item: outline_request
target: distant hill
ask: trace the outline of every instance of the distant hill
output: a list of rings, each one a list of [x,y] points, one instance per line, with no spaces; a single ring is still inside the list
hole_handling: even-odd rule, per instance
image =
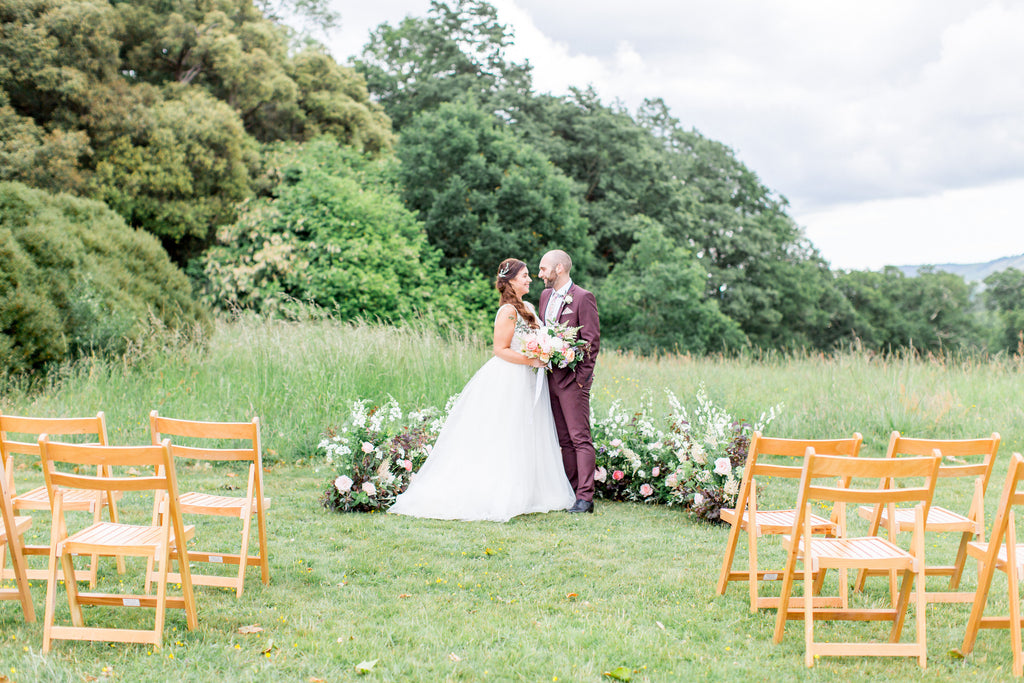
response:
[[[982,282],[989,274],[1011,268],[1024,270],[1024,254],[1015,256],[1005,257],[982,263],[958,264],[935,264],[930,266],[935,270],[947,272],[959,275],[969,282]],[[905,265],[896,267],[908,276],[915,276],[920,269],[926,267],[925,265]]]

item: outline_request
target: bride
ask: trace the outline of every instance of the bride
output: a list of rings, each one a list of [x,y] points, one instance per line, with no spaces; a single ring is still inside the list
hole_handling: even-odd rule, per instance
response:
[[[544,363],[519,353],[521,338],[540,326],[534,307],[521,299],[528,293],[531,281],[525,262],[509,258],[500,264],[496,285],[501,297],[494,325],[493,357],[481,367],[461,392],[426,462],[388,512],[397,514],[442,519],[507,521],[517,515],[569,508],[576,498],[564,472],[543,369]]]

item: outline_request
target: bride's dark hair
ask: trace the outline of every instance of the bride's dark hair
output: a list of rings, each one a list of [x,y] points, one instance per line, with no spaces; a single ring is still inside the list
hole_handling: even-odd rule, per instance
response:
[[[539,328],[539,323],[535,315],[515,292],[510,282],[527,266],[524,262],[514,258],[508,258],[503,261],[499,267],[495,285],[500,294],[500,301],[499,305],[512,304],[521,317],[533,328]]]

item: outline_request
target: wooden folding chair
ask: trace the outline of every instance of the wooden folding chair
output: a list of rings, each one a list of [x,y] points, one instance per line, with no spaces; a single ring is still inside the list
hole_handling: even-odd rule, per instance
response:
[[[812,667],[816,656],[916,656],[920,667],[926,667],[926,616],[923,525],[934,490],[940,462],[940,456],[894,459],[855,458],[836,456],[820,456],[808,449],[801,481],[798,508],[803,511],[795,522],[790,534],[782,537],[788,554],[774,636],[774,643],[781,643],[787,619],[803,619],[805,624],[805,665]],[[848,537],[846,530],[846,503],[882,504],[889,507],[889,520],[894,519],[894,504],[916,502],[915,514],[917,522],[909,552],[880,536]],[[846,568],[868,567],[903,573],[901,587],[897,603],[889,609],[859,609],[849,607]],[[815,642],[814,637],[815,620],[892,621],[888,642]],[[839,569],[839,591],[843,604],[838,608],[817,608],[808,597],[813,593],[813,575],[828,568]],[[811,503],[816,502],[837,508],[840,531],[838,538],[814,537],[809,531],[812,527]],[[916,637],[913,643],[901,643],[900,639],[915,579]],[[797,602],[791,595],[799,558],[803,563],[804,598]],[[837,477],[848,482],[844,487],[826,486],[815,483],[822,478],[833,479]],[[898,485],[875,486],[874,479],[898,480]],[[871,486],[860,487],[860,479],[871,479]]]
[[[196,608],[188,563],[184,556],[184,548],[194,529],[183,525],[179,505],[173,458],[168,440],[157,446],[118,447],[50,442],[44,433],[39,442],[47,488],[54,501],[42,652],[47,654],[54,640],[80,640],[146,643],[161,647],[166,608],[184,608],[189,630],[197,626]],[[64,581],[71,614],[72,626],[55,626],[58,560],[68,576],[71,571],[72,554],[145,557],[150,563],[156,558],[162,571],[157,574],[157,595],[89,593],[79,591],[76,581]],[[165,507],[160,526],[132,525],[110,522],[98,522],[69,535],[65,515],[65,496],[71,490],[132,492],[152,491],[161,493]],[[96,605],[155,608],[155,624],[153,630],[85,627],[82,605]],[[83,475],[57,469],[56,463],[75,466],[102,466],[105,473],[113,467],[145,468],[146,474],[125,477]],[[181,596],[167,596],[168,568],[172,557],[179,559]]]
[[[15,455],[29,456],[33,464],[41,462],[37,438],[45,432],[52,438],[56,436],[66,436],[83,437],[101,445],[107,445],[107,433],[103,411],[93,417],[71,418],[43,418],[0,415],[0,449],[7,471],[7,483],[15,513],[26,510],[53,512],[45,484],[41,484],[22,494],[16,493],[13,476]],[[118,519],[117,502],[118,493],[112,500],[104,491],[67,491],[64,502],[65,510],[91,513],[95,522],[100,522],[102,508],[108,508],[110,520],[116,523]],[[88,580],[91,588],[96,586],[98,563],[98,557],[93,555],[88,570],[78,569],[75,573],[76,581]],[[49,556],[50,548],[44,545],[26,545],[23,552],[27,556]],[[29,567],[27,571],[30,579],[46,579],[49,570]],[[0,563],[0,578],[8,579],[14,575]],[[32,435],[32,441],[23,441],[10,438],[14,434]],[[122,575],[125,571],[123,557],[117,559],[117,569]]]
[[[269,566],[267,550],[266,512],[272,502],[263,496],[263,471],[258,417],[249,422],[203,422],[160,417],[155,410],[150,413],[151,432],[154,443],[167,436],[190,438],[203,445],[190,445],[172,444],[172,453],[177,458],[210,461],[249,462],[247,489],[245,497],[236,497],[197,492],[181,493],[181,507],[183,514],[222,516],[238,518],[242,523],[240,551],[236,554],[208,551],[189,550],[188,556],[191,561],[218,564],[237,564],[238,568],[237,576],[221,576],[193,573],[193,582],[197,584],[233,588],[239,598],[243,592],[246,566],[260,565],[263,584],[269,584]],[[255,514],[259,540],[259,555],[248,555],[251,521]],[[242,445],[235,448],[215,447],[207,444],[212,441],[240,441]]]
[[[761,535],[780,535],[791,532],[796,516],[796,509],[770,510],[758,510],[757,480],[760,476],[799,479],[803,468],[803,460],[808,447],[820,453],[857,457],[862,443],[862,436],[856,432],[851,439],[813,440],[766,438],[756,431],[752,436],[735,509],[721,509],[721,519],[732,525],[728,539],[717,586],[718,595],[724,595],[729,581],[744,580],[748,581],[751,612],[757,612],[759,608],[775,608],[779,598],[759,596],[759,581],[781,581],[782,570],[759,570],[758,565],[757,541]],[[740,535],[743,530],[747,532],[749,555],[747,571],[732,571],[735,553]],[[827,519],[813,515],[812,533],[834,537],[838,528],[835,518]],[[790,461],[796,464],[783,464],[779,461]]]
[[[1019,453],[1013,453],[994,522],[989,543],[980,541],[968,543],[968,553],[979,562],[978,584],[961,651],[964,656],[972,652],[980,628],[1009,628],[1013,661],[1013,675],[1019,677],[1024,675],[1024,654],[1022,650],[1020,599],[1019,585],[1024,574],[1024,544],[1018,544],[1016,537],[1014,506],[1024,505],[1024,491],[1020,488],[1024,477],[1024,457]],[[1009,616],[983,616],[995,569],[1002,571],[1007,574],[1009,611]]]
[[[35,613],[29,589],[29,579],[27,575],[27,568],[23,552],[23,534],[31,526],[32,518],[27,516],[15,516],[8,491],[6,471],[1,457],[0,459],[0,511],[0,553],[4,552],[3,547],[7,548],[11,556],[13,573],[16,585],[14,589],[0,589],[0,600],[20,600],[25,620],[29,622],[35,622]]]
[[[941,491],[955,486],[955,479],[970,479],[970,488],[962,486],[959,491],[964,499],[969,497],[971,502],[965,512],[957,512],[935,505],[931,505],[925,524],[925,531],[939,533],[949,532],[962,534],[957,554],[952,565],[931,565],[926,567],[927,576],[950,576],[948,591],[925,591],[928,602],[973,602],[975,591],[957,591],[965,567],[969,541],[984,541],[984,499],[1001,438],[997,432],[987,438],[960,440],[921,439],[901,437],[895,430],[891,435],[886,457],[923,456],[939,452],[943,458],[939,473]],[[858,515],[870,521],[869,534],[875,534],[882,525],[888,528],[887,511],[883,506],[859,507]],[[896,508],[895,531],[914,531],[914,514],[911,508]],[[880,573],[864,570],[858,574],[854,590],[862,590],[867,576]],[[890,598],[895,601],[895,581],[890,578]]]

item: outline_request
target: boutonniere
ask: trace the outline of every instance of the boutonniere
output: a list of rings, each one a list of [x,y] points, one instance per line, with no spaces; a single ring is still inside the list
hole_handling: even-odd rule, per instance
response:
[[[573,303],[573,298],[572,296],[567,294],[564,298],[563,300],[565,305],[568,305]]]

